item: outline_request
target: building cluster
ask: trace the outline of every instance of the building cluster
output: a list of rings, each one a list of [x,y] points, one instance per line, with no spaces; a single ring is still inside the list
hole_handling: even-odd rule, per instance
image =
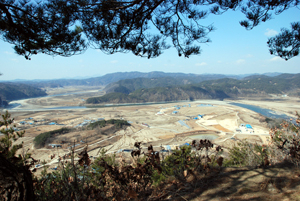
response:
[[[179,110],[183,107],[191,107],[191,104],[187,104],[189,105],[176,106],[178,105],[173,106],[174,108],[174,112],[173,110],[172,114],[178,114],[179,113],[178,109]]]
[[[60,144],[48,144],[48,146],[51,146],[53,148],[62,148],[62,145]]]
[[[63,124],[58,124],[55,122],[51,122],[47,119],[34,119],[31,117],[27,117],[29,118],[25,118],[24,121],[21,121],[17,124],[22,125],[61,125]]]
[[[81,123],[77,124],[74,128],[76,128],[86,126],[91,123],[95,123],[97,121],[101,121],[105,119],[103,118],[99,118],[96,120],[91,120],[87,119],[85,120]]]
[[[249,124],[242,124],[239,126],[240,127],[236,129],[237,132],[244,133],[250,133],[250,134],[254,133],[254,131],[253,127]]]

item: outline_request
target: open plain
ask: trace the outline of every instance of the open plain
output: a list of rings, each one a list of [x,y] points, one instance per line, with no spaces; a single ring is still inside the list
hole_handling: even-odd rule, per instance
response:
[[[75,145],[75,152],[80,152],[87,144],[90,156],[96,157],[99,153],[100,149],[104,148],[109,153],[119,153],[128,154],[121,151],[133,149],[135,142],[142,142],[145,148],[151,143],[155,149],[160,150],[168,145],[172,150],[184,143],[189,143],[195,139],[208,139],[212,140],[214,144],[220,145],[226,149],[231,147],[239,140],[247,138],[249,141],[264,144],[268,143],[269,129],[266,122],[262,121],[263,117],[259,114],[247,109],[229,104],[231,102],[237,102],[260,106],[267,108],[279,113],[284,113],[294,117],[295,111],[300,110],[299,99],[291,98],[268,100],[228,100],[224,101],[210,100],[204,100],[158,104],[118,106],[112,105],[104,107],[84,107],[84,100],[89,97],[94,96],[99,96],[104,94],[101,88],[89,87],[67,87],[56,89],[46,89],[49,96],[24,100],[12,101],[19,106],[8,110],[15,119],[15,124],[19,130],[26,130],[25,137],[14,143],[24,142],[23,152],[30,152],[34,158],[45,162],[51,167],[56,167],[59,158],[70,153],[70,147]],[[118,129],[108,126],[91,130],[85,129],[85,125],[102,119],[121,119],[126,120],[132,125]],[[35,137],[41,133],[58,129],[63,127],[72,128],[71,132],[48,139],[46,147],[36,148],[33,141]],[[253,129],[239,129],[241,124],[250,124]],[[62,148],[53,148],[47,144],[61,144]]]

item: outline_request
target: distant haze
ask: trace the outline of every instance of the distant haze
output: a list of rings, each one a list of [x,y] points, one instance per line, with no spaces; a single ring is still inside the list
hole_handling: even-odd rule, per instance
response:
[[[283,73],[275,72],[271,72],[260,74],[256,73],[252,74],[207,74],[209,73],[203,74],[198,74],[188,73],[190,74],[175,72],[164,72],[160,71],[144,72],[132,71],[134,72],[119,72],[111,73],[104,75],[97,75],[89,77],[90,76],[80,77],[82,76],[70,77],[65,77],[54,79],[31,79],[33,80],[27,79],[3,80],[0,80],[0,82],[25,82],[29,81],[38,82],[52,81],[59,80],[83,80],[88,79],[109,77],[109,79],[113,79],[108,81],[112,82],[117,81],[123,79],[127,79],[140,77],[144,77],[148,78],[153,77],[159,77],[170,76],[174,77],[181,76],[218,76],[225,77],[242,78],[255,75],[263,75],[267,76],[272,77],[282,74]],[[111,76],[114,75],[116,76]]]

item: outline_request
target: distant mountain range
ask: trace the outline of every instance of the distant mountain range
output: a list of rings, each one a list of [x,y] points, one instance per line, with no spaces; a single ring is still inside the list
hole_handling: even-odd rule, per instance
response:
[[[274,77],[270,77],[265,75],[251,75],[239,80],[231,78],[209,79],[212,77],[203,78],[199,76],[195,79],[192,77],[177,77],[173,78],[169,77],[159,78],[140,78],[121,80],[117,82],[107,85],[105,89],[108,93],[101,97],[95,97],[87,99],[86,103],[90,104],[113,103],[135,103],[148,102],[169,101],[184,100],[207,99],[221,99],[228,98],[251,97],[257,97],[268,96],[268,94],[288,94],[296,96],[299,96],[300,82],[300,74],[281,74]]]
[[[49,87],[82,86],[105,86],[106,95],[101,97],[88,98],[87,103],[114,103],[137,102],[169,101],[178,100],[190,100],[206,98],[211,98],[218,99],[266,95],[271,93],[278,94],[289,93],[294,95],[298,95],[298,91],[300,84],[299,74],[287,74],[275,73],[255,74],[233,75],[211,74],[201,74],[169,73],[156,71],[148,73],[134,72],[120,72],[108,74],[98,77],[83,79],[68,79],[46,80],[36,80],[28,81],[20,80],[12,83],[4,82],[0,82],[0,96],[1,100],[11,100],[41,96],[47,95],[41,88]]]
[[[185,77],[187,79],[192,83],[198,83],[205,80],[219,79],[224,78],[229,78],[242,79],[245,77],[250,76],[250,74],[240,75],[234,75],[212,74],[196,74],[174,73],[168,73],[157,71],[147,73],[139,72],[133,71],[135,72],[119,72],[107,74],[103,76],[84,79],[65,79],[43,80],[14,80],[9,82],[26,84],[40,88],[51,87],[51,88],[69,86],[92,86],[107,85],[111,83],[116,82],[120,80],[138,78],[157,78],[164,77],[181,78]],[[266,73],[265,75],[270,75],[275,76],[281,73]],[[2,83],[4,82],[6,81],[2,81]]]

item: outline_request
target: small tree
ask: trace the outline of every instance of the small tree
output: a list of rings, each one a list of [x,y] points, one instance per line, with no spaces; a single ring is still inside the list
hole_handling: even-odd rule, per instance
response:
[[[5,136],[0,139],[0,153],[5,157],[8,159],[9,159],[15,156],[17,150],[21,148],[22,148],[22,144],[14,145],[12,145],[12,142],[24,136],[25,131],[17,132],[16,132],[14,128],[17,126],[13,125],[12,127],[12,124],[14,120],[8,112],[7,110],[6,113],[2,115],[1,115],[3,120],[1,121],[0,122],[0,127],[2,127],[2,130],[1,128],[0,132]]]
[[[294,165],[300,166],[300,133],[299,135],[300,129],[300,115],[296,112],[297,118],[295,121],[289,122],[285,122],[281,124],[281,128],[277,128],[271,129],[270,134],[271,141],[270,142],[270,146],[273,148],[271,153],[272,159],[272,161],[277,162],[281,162],[284,160],[288,160],[294,163],[296,164]]]
[[[23,157],[20,154],[17,158],[15,155],[18,149],[22,148],[22,144],[12,145],[12,141],[15,141],[24,135],[25,131],[19,132],[15,132],[14,127],[16,126],[11,126],[14,120],[6,110],[6,113],[2,115],[2,119],[0,122],[0,126],[2,127],[1,132],[4,136],[0,140],[0,187],[0,200],[30,200],[34,201],[35,199],[33,190],[33,186],[32,175],[29,169],[33,164],[35,160],[31,158],[27,152]],[[28,158],[32,159],[29,163]]]
[[[241,140],[243,141],[238,142],[234,147],[229,150],[229,158],[225,160],[225,166],[244,166],[257,167],[261,167],[265,166],[269,164],[268,161],[269,151],[267,146],[265,145],[252,144],[246,140]]]

